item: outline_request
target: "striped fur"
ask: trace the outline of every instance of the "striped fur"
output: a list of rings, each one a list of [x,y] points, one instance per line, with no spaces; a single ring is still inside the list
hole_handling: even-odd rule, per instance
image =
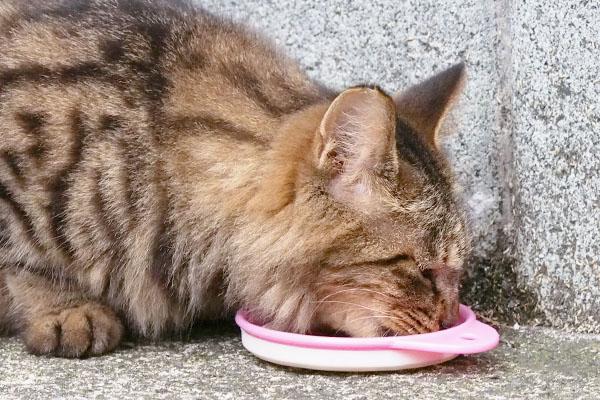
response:
[[[418,118],[441,118],[459,89],[461,76],[439,75],[448,96],[440,103],[431,92],[412,101],[427,110],[444,105],[437,113],[403,112],[402,104],[376,88],[356,87],[338,95],[321,87],[254,33],[209,14],[185,2],[161,0],[11,0],[0,3],[0,305],[0,320],[4,327],[20,331],[30,352],[74,357],[101,354],[117,346],[124,326],[142,335],[155,337],[165,332],[181,330],[197,319],[220,317],[242,306],[275,328],[305,332],[317,329],[332,329],[354,335],[402,334],[435,330],[455,317],[461,266],[469,245],[462,211],[456,201],[449,168]],[[355,112],[357,122],[346,126],[342,120]]]

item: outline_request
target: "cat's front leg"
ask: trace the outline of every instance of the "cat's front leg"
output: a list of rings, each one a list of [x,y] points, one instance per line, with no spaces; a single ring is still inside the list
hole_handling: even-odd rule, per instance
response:
[[[119,345],[123,331],[121,322],[113,310],[97,301],[88,300],[70,284],[54,284],[46,278],[26,272],[16,274],[8,274],[5,279],[15,310],[15,314],[19,319],[19,328],[26,347],[32,354],[66,357],[83,357],[100,355],[112,351]]]

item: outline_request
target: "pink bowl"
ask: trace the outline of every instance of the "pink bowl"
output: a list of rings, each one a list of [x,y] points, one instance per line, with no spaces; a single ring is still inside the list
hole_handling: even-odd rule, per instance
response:
[[[499,343],[499,334],[494,328],[477,320],[473,311],[462,303],[459,308],[460,320],[456,326],[436,332],[431,333],[391,337],[337,337],[305,335],[273,330],[254,324],[248,321],[245,314],[241,309],[236,315],[235,320],[238,325],[245,333],[261,340],[283,345],[316,349],[343,350],[412,350],[424,352],[452,354],[468,354],[484,352],[493,348]]]

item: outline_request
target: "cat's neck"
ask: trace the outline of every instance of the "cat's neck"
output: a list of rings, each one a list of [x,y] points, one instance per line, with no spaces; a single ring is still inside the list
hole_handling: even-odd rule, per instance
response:
[[[292,204],[299,184],[314,167],[315,163],[314,139],[320,122],[329,104],[324,102],[312,106],[287,116],[275,132],[269,148],[265,155],[265,161],[257,187],[246,207],[249,213],[260,214],[266,217],[279,212],[284,208]]]
[[[314,167],[314,138],[319,123],[329,104],[324,102],[280,118],[279,123],[272,125],[274,131],[266,132],[272,139],[263,143],[235,140],[229,138],[219,139],[212,135],[191,134],[178,136],[175,141],[165,148],[162,157],[165,169],[167,192],[171,193],[170,208],[173,212],[171,219],[189,227],[187,234],[191,238],[197,237],[197,227],[207,226],[207,220],[213,220],[215,226],[233,225],[238,218],[267,219],[286,208],[292,207],[299,183],[308,176],[310,169]]]

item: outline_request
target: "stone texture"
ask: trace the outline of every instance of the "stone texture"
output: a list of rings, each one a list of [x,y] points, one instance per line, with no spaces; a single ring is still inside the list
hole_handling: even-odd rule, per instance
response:
[[[600,389],[600,336],[560,333],[543,328],[501,329],[501,345],[487,353],[460,357],[447,363],[418,370],[383,373],[328,373],[290,369],[269,364],[254,357],[241,346],[238,329],[229,324],[205,328],[192,334],[188,342],[173,341],[136,346],[132,344],[108,356],[83,360],[41,358],[26,354],[17,339],[0,338],[0,396],[3,400],[24,399],[215,399],[275,399],[279,400],[318,399],[509,399],[596,399]]]
[[[598,156],[600,149],[600,69],[598,39],[598,27],[600,23],[600,4],[591,1],[567,2],[555,1],[516,1],[512,13],[513,83],[514,102],[512,108],[514,127],[515,187],[518,242],[516,250],[522,282],[538,294],[541,309],[554,326],[567,326],[582,331],[600,331],[600,162]]]

